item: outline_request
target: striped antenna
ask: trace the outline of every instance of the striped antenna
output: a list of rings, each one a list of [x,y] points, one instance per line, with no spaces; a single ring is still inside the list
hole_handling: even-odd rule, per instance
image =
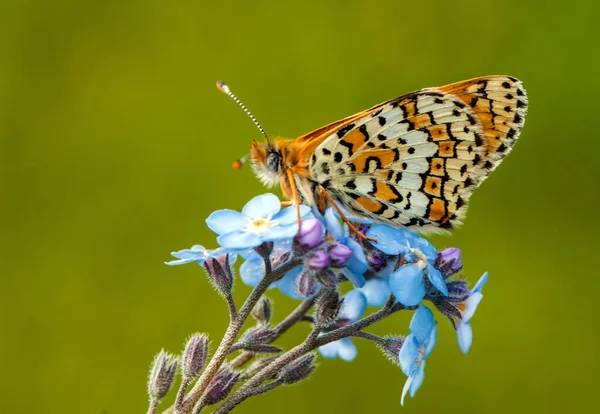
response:
[[[270,145],[269,139],[266,133],[259,123],[253,115],[237,97],[233,94],[229,88],[223,81],[219,80],[217,83],[217,87],[220,91],[224,93],[233,99],[244,111],[251,119],[260,131],[267,141],[268,144]]]

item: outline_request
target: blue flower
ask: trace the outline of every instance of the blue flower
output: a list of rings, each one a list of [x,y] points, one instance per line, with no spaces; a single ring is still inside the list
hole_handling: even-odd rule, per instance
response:
[[[427,261],[434,262],[437,258],[437,252],[434,246],[426,240],[415,233],[403,228],[396,228],[381,224],[372,225],[366,235],[376,239],[376,242],[371,242],[372,245],[381,251],[389,255],[402,255],[408,261],[415,258],[413,250],[415,249],[419,251],[426,257]]]
[[[349,236],[347,226],[342,226],[340,222],[335,215],[333,208],[328,208],[325,213],[324,220],[330,236],[336,241],[348,247],[352,251],[352,256],[346,261],[343,273],[356,287],[363,287],[366,281],[363,275],[368,270],[368,265],[364,251],[361,245]]]
[[[208,227],[220,236],[216,239],[220,245],[230,249],[243,250],[256,247],[267,241],[276,241],[294,238],[298,230],[298,226],[295,206],[281,210],[281,202],[274,194],[264,194],[251,199],[244,207],[241,213],[231,210],[219,210],[212,213],[206,220]],[[305,217],[310,211],[308,206],[300,206],[301,216]]]
[[[207,259],[216,257],[228,253],[226,249],[207,250],[202,245],[195,245],[188,249],[184,249],[170,254],[179,260],[174,260],[164,263],[170,266],[180,265],[195,262],[202,266]],[[232,262],[235,262],[235,254],[232,258]]]
[[[483,297],[481,291],[488,279],[487,271],[469,292],[469,296],[464,303],[464,310],[462,314],[456,330],[459,346],[463,353],[467,354],[472,343],[472,330],[470,322],[479,304]]]
[[[344,295],[344,300],[337,318],[338,322],[347,324],[355,322],[362,317],[366,309],[367,301],[364,295],[357,290],[353,290]],[[351,339],[347,337],[327,344],[320,347],[318,349],[322,356],[329,359],[338,357],[347,362],[353,361],[357,354],[357,350]]]
[[[410,231],[379,224],[371,227],[367,233],[369,237],[375,237],[377,241],[371,244],[388,255],[400,255],[408,262],[390,275],[389,286],[391,291],[399,302],[406,306],[416,306],[422,301],[426,293],[425,274],[431,284],[444,295],[448,295],[448,290],[444,278],[440,272],[434,265],[438,255],[434,246],[426,240]],[[409,263],[415,259],[417,263]]]
[[[437,323],[433,317],[433,313],[426,307],[420,306],[415,313],[410,324],[410,334],[405,340],[399,352],[399,361],[402,371],[408,378],[404,386],[401,399],[401,404],[404,405],[404,399],[406,394],[409,390],[412,398],[423,382],[424,378],[425,361],[431,353],[437,341]]]

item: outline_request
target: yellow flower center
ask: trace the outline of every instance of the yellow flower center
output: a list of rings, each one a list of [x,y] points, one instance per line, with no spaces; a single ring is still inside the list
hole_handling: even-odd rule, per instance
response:
[[[248,224],[246,231],[254,233],[260,233],[264,232],[269,229],[272,225],[272,224],[273,223],[266,219],[262,218],[258,218],[253,220]]]

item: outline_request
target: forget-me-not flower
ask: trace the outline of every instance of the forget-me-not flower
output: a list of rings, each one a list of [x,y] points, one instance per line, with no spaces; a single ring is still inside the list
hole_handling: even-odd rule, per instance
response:
[[[400,366],[404,374],[408,376],[402,392],[401,405],[404,405],[405,394],[409,391],[412,398],[423,382],[424,378],[425,361],[431,353],[437,341],[437,323],[434,319],[433,314],[426,306],[420,306],[416,311],[409,326],[410,334],[405,340],[399,352],[399,360]]]
[[[470,323],[470,321],[483,297],[482,290],[488,279],[487,271],[478,281],[474,287],[469,291],[469,295],[464,304],[464,308],[456,330],[459,346],[462,352],[466,354],[469,350],[472,343],[472,329]]]
[[[366,234],[378,240],[371,243],[378,249],[389,255],[402,255],[402,258],[408,262],[390,275],[389,286],[396,299],[405,306],[416,306],[422,301],[426,293],[425,276],[434,287],[444,295],[449,294],[444,278],[440,272],[434,265],[438,255],[434,246],[430,243],[416,234],[405,229],[394,228],[384,225],[373,225]],[[410,263],[411,260],[416,260],[416,263]]]
[[[219,235],[217,241],[222,247],[239,250],[243,250],[256,247],[267,241],[276,241],[294,238],[298,230],[296,207],[294,206],[281,210],[281,201],[273,194],[267,193],[254,198],[245,205],[241,213],[233,210],[219,210],[214,212],[207,218],[206,222],[209,228]],[[300,205],[301,217],[307,216],[311,210],[306,206]]]

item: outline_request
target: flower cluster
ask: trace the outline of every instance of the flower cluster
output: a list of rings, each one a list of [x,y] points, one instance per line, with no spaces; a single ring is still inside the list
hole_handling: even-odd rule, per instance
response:
[[[274,288],[293,299],[317,302],[317,309],[313,317],[305,316],[315,327],[315,346],[323,357],[352,361],[358,352],[351,337],[370,339],[378,344],[385,354],[400,366],[407,378],[402,395],[402,405],[407,391],[413,396],[424,380],[425,361],[436,345],[437,327],[433,312],[423,303],[429,303],[450,321],[456,331],[460,349],[467,354],[472,342],[471,320],[482,297],[482,289],[487,280],[487,273],[469,290],[463,274],[460,249],[452,248],[439,251],[425,239],[408,230],[375,223],[354,223],[361,234],[351,231],[331,207],[322,214],[306,206],[282,208],[280,201],[274,194],[264,194],[253,199],[240,211],[220,210],[211,214],[205,222],[217,235],[218,248],[211,250],[198,246],[172,253],[177,260],[169,261],[167,265],[179,265],[194,262],[204,267],[218,292],[227,297],[231,295],[234,278],[233,266],[237,258],[243,258],[238,274],[245,284],[255,287],[260,285],[272,271],[293,263],[284,273],[269,281],[268,289]],[[369,307],[375,308],[377,315],[387,316],[399,310],[415,311],[407,335],[382,338],[363,332],[360,322]],[[278,332],[265,323],[256,330],[270,333],[268,339],[261,339],[254,350],[272,348],[276,353],[279,348],[267,344],[275,339]],[[275,357],[270,357],[259,367],[264,370],[278,361]],[[340,297],[341,285],[347,285],[346,294]],[[268,318],[262,318],[269,322],[271,313],[269,301]],[[260,302],[261,310],[266,302]],[[266,313],[259,309],[258,314]]]

